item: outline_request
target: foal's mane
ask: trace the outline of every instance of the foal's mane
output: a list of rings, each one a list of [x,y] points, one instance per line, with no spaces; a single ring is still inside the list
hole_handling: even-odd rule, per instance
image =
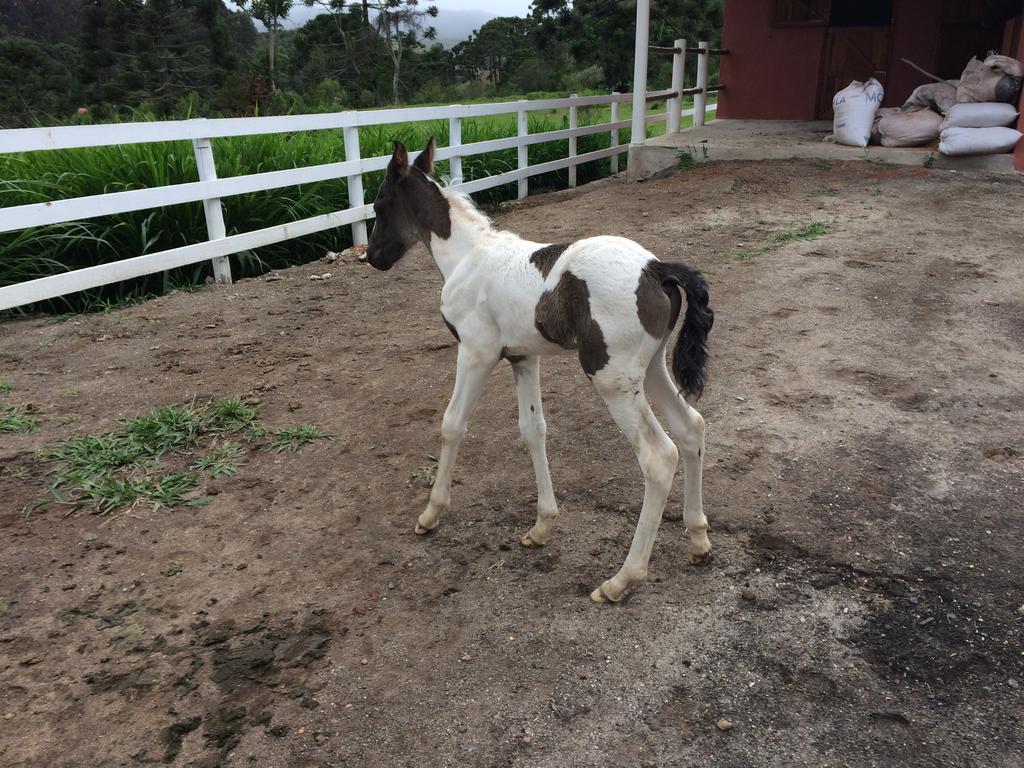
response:
[[[484,230],[493,229],[493,224],[491,219],[479,210],[468,194],[460,192],[451,187],[455,180],[445,177],[438,185],[449,203],[461,213]]]

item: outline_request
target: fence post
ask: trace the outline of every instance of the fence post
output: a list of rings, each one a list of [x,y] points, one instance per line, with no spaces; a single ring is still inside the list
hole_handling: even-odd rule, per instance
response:
[[[610,122],[614,124],[619,121],[619,102],[617,98],[620,94],[616,91],[612,91],[613,100],[610,105]],[[610,133],[610,147],[614,148],[619,146],[619,128],[614,128]],[[618,173],[619,169],[619,155],[615,154],[610,157],[610,169],[612,174]]]
[[[568,184],[570,188],[577,186],[577,169],[576,164],[573,160],[577,154],[577,136],[571,136],[568,141],[568,151],[570,162],[568,170]],[[574,102],[570,104],[569,113],[569,126],[570,130],[578,128],[578,107]],[[578,94],[571,94],[570,99],[574,100],[578,98]]]
[[[449,119],[449,147],[454,148],[461,147],[462,143],[462,117],[454,116]],[[453,154],[450,158],[450,176],[452,184],[463,182],[462,155]]]
[[[217,177],[210,138],[193,139],[193,146],[200,181],[216,181]],[[204,211],[208,233],[208,239],[212,240],[224,238],[226,234],[226,230],[220,198],[203,199]],[[211,259],[215,282],[223,284],[232,284],[232,278],[229,257],[224,256]]]
[[[702,52],[698,54],[696,87],[702,89],[694,97],[694,107],[693,126],[703,126],[705,122],[708,79],[708,67],[710,56],[708,52],[711,44],[707,41],[699,42],[699,47]]]
[[[525,108],[527,100],[520,100],[520,104],[523,105],[518,111],[517,115],[518,121],[518,137],[525,137],[529,135],[528,114]],[[518,163],[518,168],[522,170],[527,168],[529,164],[528,159],[528,146],[525,144],[521,144],[517,147]],[[524,178],[518,180],[518,198],[522,199],[528,196],[528,178]]]
[[[360,170],[347,177],[349,203],[352,208],[361,208],[364,204],[364,196],[362,174]],[[348,126],[343,129],[346,161],[360,161],[359,135],[357,126]],[[352,236],[353,244],[364,244],[368,243],[366,219],[352,222]]]
[[[680,132],[681,126],[681,114],[684,101],[683,91],[686,41],[682,39],[676,39],[673,46],[679,51],[673,55],[672,81],[670,86],[676,93],[676,97],[670,101],[667,130],[667,134],[675,134]]]
[[[644,144],[646,139],[646,100],[648,57],[650,4],[649,0],[637,0],[632,105],[630,146],[640,146]]]

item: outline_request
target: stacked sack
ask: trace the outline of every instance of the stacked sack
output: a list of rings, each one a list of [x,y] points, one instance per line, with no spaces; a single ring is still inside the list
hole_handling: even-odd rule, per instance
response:
[[[854,82],[834,96],[833,107],[835,112],[834,135],[838,143],[860,147],[875,142],[887,147],[916,147],[940,140],[939,151],[947,155],[993,154],[1011,151],[1023,134],[1009,127],[1018,117],[1013,105],[1019,96],[1024,78],[1024,67],[1013,58],[992,54],[982,62],[975,58],[970,61],[959,79],[926,84],[916,88],[901,108],[880,108],[883,92],[882,85],[873,79],[866,83]]]
[[[992,54],[983,63],[974,57],[968,64],[957,86],[956,97],[958,102],[949,109],[940,129],[940,153],[951,156],[994,154],[1010,152],[1024,134],[1010,126],[1016,123],[1018,112],[1011,102],[1016,102],[1021,90],[1024,69],[1016,59]]]
[[[983,103],[962,103],[954,105],[941,125],[939,152],[945,155],[956,156],[1005,153],[1011,151],[1024,134],[1009,126],[1016,123],[1018,112],[1011,104],[987,102]]]

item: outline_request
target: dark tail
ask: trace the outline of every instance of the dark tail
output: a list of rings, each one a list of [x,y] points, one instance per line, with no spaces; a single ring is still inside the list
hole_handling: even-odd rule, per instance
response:
[[[674,377],[686,395],[699,399],[705,386],[708,354],[706,343],[714,322],[714,313],[709,304],[707,284],[699,271],[683,264],[657,261],[649,265],[649,269],[661,282],[672,303],[672,326],[677,320],[681,304],[680,289],[686,296],[686,310],[683,325],[676,342],[671,369]]]

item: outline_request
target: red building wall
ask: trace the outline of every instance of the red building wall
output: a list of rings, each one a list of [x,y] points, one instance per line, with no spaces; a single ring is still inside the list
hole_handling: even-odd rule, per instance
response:
[[[718,117],[731,119],[812,120],[815,113],[818,77],[825,34],[824,27],[772,27],[773,0],[727,0],[722,35],[722,47],[729,49],[729,54],[721,57],[720,80],[726,86],[719,96]]]
[[[883,106],[901,106],[916,87],[930,81],[900,59],[905,58],[931,71],[937,58],[941,28],[940,15],[937,8],[940,4],[931,0],[896,0],[893,8],[892,53],[887,73],[886,91]]]
[[[1024,14],[1007,24],[1008,37],[1011,44],[1015,37],[1016,43],[1016,51],[1007,53],[1019,60],[1024,62]],[[1017,171],[1024,172],[1024,138],[1017,145],[1014,152],[1014,164]],[[1024,90],[1022,92],[1018,107],[1019,116],[1017,129],[1024,132]]]

